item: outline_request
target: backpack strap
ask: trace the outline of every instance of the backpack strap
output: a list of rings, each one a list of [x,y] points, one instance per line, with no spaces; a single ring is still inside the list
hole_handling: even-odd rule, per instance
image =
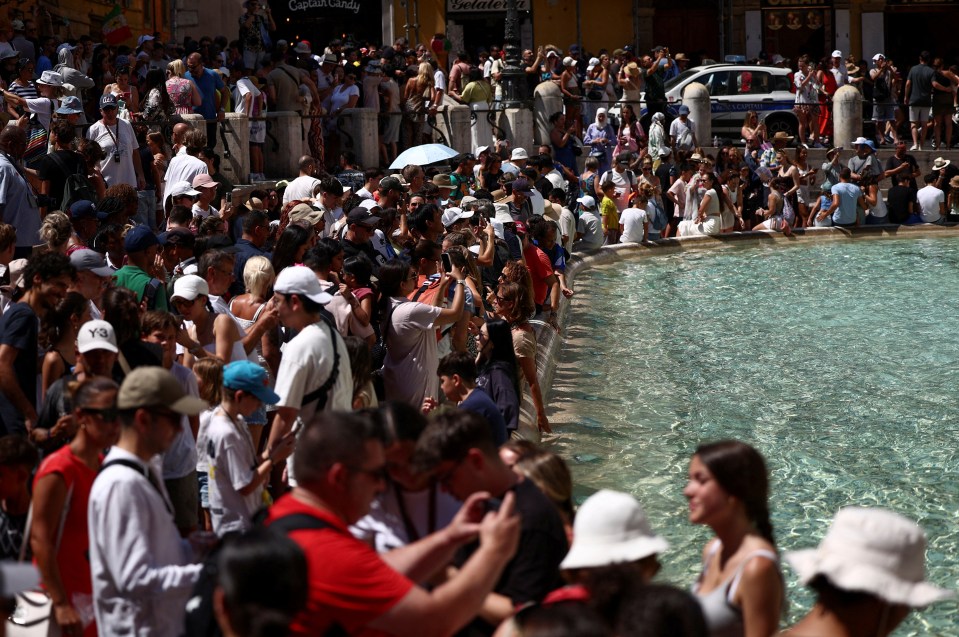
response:
[[[158,479],[150,470],[147,466],[125,458],[116,458],[105,463],[101,466],[99,473],[103,472],[107,469],[114,466],[122,466],[130,469],[142,476],[147,480],[161,498],[168,512],[173,516],[174,512],[170,503],[159,486]]]
[[[306,513],[299,513],[279,518],[269,523],[268,528],[273,529],[287,535],[293,531],[304,530],[320,530],[329,528],[336,530],[334,526],[325,520],[313,515]]]
[[[147,301],[147,310],[154,310],[156,303],[156,297],[161,284],[159,280],[155,278],[151,278],[144,289],[143,299]]]
[[[414,295],[411,300],[416,302],[424,292],[431,286],[432,283],[428,278],[417,291]]]
[[[318,402],[317,411],[321,411],[325,408],[328,398],[328,393],[333,387],[338,376],[340,364],[340,356],[337,339],[338,334],[331,324],[328,318],[321,314],[321,318],[329,330],[334,353],[333,366],[329,377],[324,384],[317,389],[305,395],[301,403],[301,409],[306,406],[314,402]]]

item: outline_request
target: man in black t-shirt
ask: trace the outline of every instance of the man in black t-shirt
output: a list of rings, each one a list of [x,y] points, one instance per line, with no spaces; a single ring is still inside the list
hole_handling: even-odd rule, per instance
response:
[[[895,154],[886,160],[885,170],[882,178],[891,178],[894,184],[898,183],[900,175],[905,175],[909,177],[909,186],[912,191],[914,196],[918,189],[916,180],[921,174],[917,161],[914,157],[906,152],[907,146],[906,141],[900,140],[896,145]]]
[[[377,254],[371,242],[375,230],[380,220],[367,209],[363,207],[358,207],[351,210],[347,216],[347,230],[341,242],[345,258],[362,255],[369,259],[374,268],[374,272],[378,270],[379,264],[376,258]]]
[[[558,509],[531,480],[523,480],[500,459],[488,423],[479,415],[465,410],[453,410],[434,417],[417,442],[412,462],[416,471],[431,471],[441,487],[463,501],[476,492],[487,492],[495,499],[489,502],[492,509],[509,492],[513,492],[517,511],[521,519],[521,533],[519,547],[514,557],[506,566],[497,584],[485,603],[490,624],[478,618],[472,625],[479,633],[491,635],[499,623],[513,614],[514,609],[530,602],[538,602],[549,592],[563,585],[558,566],[568,550],[567,539]],[[457,561],[464,561],[476,547],[475,543],[464,548]]]
[[[44,252],[30,259],[23,273],[23,286],[26,291],[18,301],[10,305],[0,319],[0,435],[29,433],[37,422],[38,327],[41,319],[64,297],[76,272],[68,257],[57,252]]]
[[[66,180],[71,175],[79,173],[85,176],[86,170],[82,157],[70,148],[76,136],[74,125],[67,121],[61,120],[55,123],[51,131],[54,140],[55,148],[54,152],[40,159],[37,164],[38,175],[42,183],[41,192],[52,199],[49,205],[41,208],[41,215],[45,215],[48,211],[63,210],[70,202],[62,202]]]

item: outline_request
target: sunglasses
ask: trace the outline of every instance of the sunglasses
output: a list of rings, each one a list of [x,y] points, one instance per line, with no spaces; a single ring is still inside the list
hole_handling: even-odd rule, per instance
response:
[[[98,416],[106,422],[112,422],[116,420],[118,416],[118,409],[115,407],[101,408],[81,408],[80,411],[93,415]]]

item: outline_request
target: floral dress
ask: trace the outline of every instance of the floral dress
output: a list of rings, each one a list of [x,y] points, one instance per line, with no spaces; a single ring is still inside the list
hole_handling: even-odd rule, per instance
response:
[[[192,98],[193,92],[191,79],[179,77],[172,77],[166,81],[167,91],[174,106],[176,113],[180,115],[193,113],[193,105]]]

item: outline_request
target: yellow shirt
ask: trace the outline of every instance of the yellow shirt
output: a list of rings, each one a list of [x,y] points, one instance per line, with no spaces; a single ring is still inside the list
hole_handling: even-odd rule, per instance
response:
[[[602,221],[602,226],[604,230],[618,230],[619,222],[618,210],[614,200],[604,196],[600,204],[600,210]]]

